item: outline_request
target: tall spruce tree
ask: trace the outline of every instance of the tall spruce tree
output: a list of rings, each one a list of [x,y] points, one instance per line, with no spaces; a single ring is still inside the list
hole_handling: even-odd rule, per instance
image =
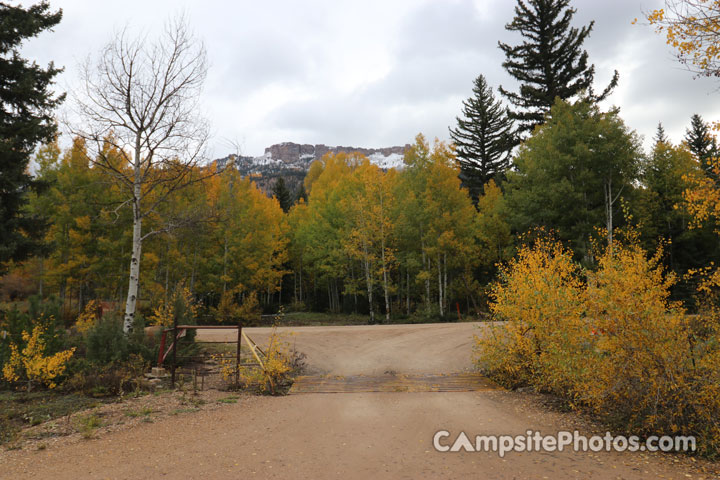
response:
[[[706,172],[710,173],[711,167],[708,163],[708,160],[717,153],[717,148],[715,140],[712,136],[708,125],[699,114],[693,114],[691,118],[691,124],[690,128],[686,130],[685,140],[689,149],[696,157]]]
[[[283,211],[287,213],[292,206],[293,205],[293,201],[291,193],[287,188],[283,177],[279,177],[274,184],[273,189],[273,195],[278,201]]]
[[[57,130],[52,114],[53,109],[64,99],[64,95],[57,96],[50,90],[54,77],[61,71],[51,63],[45,69],[22,57],[19,52],[23,42],[58,24],[62,16],[62,11],[51,12],[47,2],[41,2],[26,8],[0,3],[0,269],[8,260],[23,260],[39,250],[46,222],[40,217],[29,215],[26,210],[28,192],[41,186],[31,176],[28,171],[30,157],[38,143],[51,141]]]
[[[464,101],[462,110],[463,118],[457,117],[457,128],[449,129],[451,137],[456,146],[457,160],[460,166],[462,183],[468,188],[475,204],[484,189],[484,185],[490,180],[502,175],[508,166],[512,149],[515,143],[514,126],[508,111],[494,95],[484,76],[480,75],[474,81],[473,96]]]
[[[500,87],[500,92],[517,108],[510,115],[520,122],[519,131],[530,132],[537,125],[544,123],[544,116],[553,105],[556,97],[565,100],[584,95],[596,102],[605,99],[617,85],[618,75],[616,70],[610,83],[600,95],[595,95],[593,89],[595,66],[588,63],[588,54],[581,46],[592,30],[594,22],[579,29],[570,26],[576,9],[569,7],[569,0],[518,0],[513,21],[505,26],[507,30],[519,32],[523,38],[523,43],[513,46],[499,41],[499,46],[506,56],[503,66],[520,83],[519,92],[512,92]]]
[[[655,145],[657,150],[658,143],[659,144],[664,144],[669,145],[669,140],[665,132],[665,130],[661,122],[659,122],[656,130],[656,134],[654,138]]]

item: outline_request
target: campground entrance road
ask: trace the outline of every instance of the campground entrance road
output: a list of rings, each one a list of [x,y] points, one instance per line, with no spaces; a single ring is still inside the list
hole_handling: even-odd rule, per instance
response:
[[[382,392],[293,394],[283,397],[242,397],[238,403],[217,409],[170,417],[79,443],[55,446],[42,451],[18,451],[4,457],[0,470],[0,479],[245,479],[447,479],[581,479],[716,478],[696,472],[690,459],[670,455],[606,452],[509,453],[502,459],[495,453],[440,453],[433,450],[432,437],[438,430],[448,430],[453,438],[461,431],[474,435],[523,435],[529,429],[547,434],[576,429],[589,436],[593,428],[574,414],[549,411],[534,395],[491,389],[474,392]],[[469,323],[452,324],[326,327],[293,327],[296,348],[307,354],[310,373],[340,376],[358,375],[454,373],[471,370],[472,335],[483,328]],[[266,342],[269,329],[248,329],[248,334],[260,344]],[[217,339],[228,332],[202,330],[201,337]]]

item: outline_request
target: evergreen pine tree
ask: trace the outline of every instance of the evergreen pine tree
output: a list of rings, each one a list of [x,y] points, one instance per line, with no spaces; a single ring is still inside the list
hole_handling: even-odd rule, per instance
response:
[[[657,150],[657,146],[662,143],[662,144],[669,145],[669,141],[661,122],[659,122],[657,127],[656,134],[654,138],[655,145]]]
[[[603,100],[617,86],[618,76],[617,70],[608,86],[599,96],[593,93],[594,65],[588,63],[588,54],[581,46],[592,30],[594,22],[579,29],[570,26],[576,9],[569,7],[569,0],[518,0],[513,21],[505,26],[507,30],[519,32],[525,41],[515,47],[499,41],[499,46],[507,56],[503,66],[520,84],[519,92],[510,92],[500,87],[500,91],[518,110],[511,112],[511,117],[521,122],[519,130],[523,132],[531,131],[537,125],[544,123],[544,116],[553,105],[556,97],[565,100],[583,94],[597,102]]]
[[[53,79],[61,70],[54,67],[52,63],[45,69],[19,56],[23,41],[57,25],[62,18],[62,11],[50,12],[48,3],[44,1],[26,8],[0,3],[0,106],[0,207],[0,266],[10,260],[22,260],[39,250],[46,222],[41,218],[29,215],[25,210],[28,200],[27,193],[38,188],[40,184],[32,179],[27,170],[30,157],[38,143],[51,141],[56,133],[56,126],[51,111],[64,99],[64,95],[56,96],[50,89]]]
[[[511,151],[515,142],[513,124],[508,115],[508,111],[494,95],[492,89],[481,74],[474,81],[473,96],[463,102],[463,118],[457,117],[457,129],[450,128],[450,135],[456,146],[457,160],[461,169],[461,178],[464,184],[469,190],[474,202],[477,202],[478,196],[483,193],[484,185],[491,179],[501,176],[508,167]]]
[[[714,138],[710,135],[710,131],[707,124],[700,115],[694,114],[691,118],[691,124],[690,128],[686,130],[685,140],[689,149],[698,159],[707,173],[711,168],[708,164],[708,160],[717,153],[717,149]]]
[[[287,188],[283,177],[279,177],[275,183],[273,187],[273,195],[278,201],[283,211],[287,213],[292,206],[293,202],[292,197],[290,192]]]
[[[307,192],[304,186],[304,182],[300,182],[300,185],[296,194],[296,198],[295,199],[296,203],[299,203],[301,199],[302,200],[307,203],[308,199],[308,197]]]

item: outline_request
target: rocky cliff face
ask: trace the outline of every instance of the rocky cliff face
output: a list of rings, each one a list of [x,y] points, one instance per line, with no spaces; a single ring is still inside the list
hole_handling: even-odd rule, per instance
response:
[[[410,145],[374,149],[370,148],[300,144],[286,142],[266,147],[264,155],[258,157],[229,155],[217,161],[218,168],[223,168],[231,160],[235,160],[235,165],[242,175],[251,175],[258,186],[267,193],[271,191],[274,184],[279,177],[283,177],[288,187],[292,191],[297,190],[312,162],[321,158],[327,153],[358,152],[367,157],[373,163],[384,169],[403,167],[403,157],[406,150],[410,148]]]
[[[313,161],[319,159],[327,153],[331,152],[335,154],[342,152],[358,152],[372,160],[374,158],[398,156],[402,157],[404,153],[410,146],[408,145],[375,149],[358,147],[344,146],[337,146],[333,147],[322,144],[315,145],[305,144],[298,144],[290,142],[286,142],[271,146],[265,149],[265,156],[281,162],[284,164],[309,164]]]

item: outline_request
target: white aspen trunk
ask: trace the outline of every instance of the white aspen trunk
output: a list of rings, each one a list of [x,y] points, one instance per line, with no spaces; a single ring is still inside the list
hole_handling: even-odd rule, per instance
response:
[[[139,285],[141,255],[142,253],[142,212],[141,207],[143,178],[142,180],[141,149],[141,136],[136,134],[135,145],[133,188],[133,232],[128,291],[126,301],[123,330],[126,335],[133,331],[136,312],[137,300]]]
[[[390,312],[389,291],[387,269],[386,263],[385,250],[384,230],[381,224],[381,254],[383,274],[383,282],[385,302],[386,312],[386,322],[389,323],[390,321]]]
[[[443,302],[446,308],[447,308],[447,254],[445,251],[443,254]]]
[[[429,313],[430,309],[430,281],[428,275],[425,280],[425,289],[426,293],[425,298],[426,308]],[[421,236],[421,249],[423,268],[427,271],[429,276],[429,259],[426,267],[426,257],[424,245],[424,241]]]
[[[370,323],[373,324],[375,323],[374,311],[373,306],[373,291],[370,270],[370,266],[368,250],[367,245],[365,241],[363,241],[364,261],[364,266],[366,281],[366,285],[368,293],[368,297],[370,318]]]
[[[440,315],[441,317],[444,316],[443,299],[443,295],[442,272],[442,266],[439,252],[437,256],[438,278],[438,289],[439,287],[438,296],[438,300]]]
[[[410,312],[410,291],[411,293],[410,286],[410,276],[409,271],[410,270],[406,269],[406,286],[407,290],[406,303],[406,307],[407,313],[409,316]]]
[[[136,200],[133,207],[134,218],[133,223],[133,234],[128,291],[125,308],[124,323],[123,330],[125,334],[131,333],[134,327],[140,271],[140,264],[142,249],[142,218],[139,210],[139,196],[140,184],[137,182],[135,186]]]
[[[612,207],[613,203],[612,192],[612,179],[608,177],[605,187],[606,221],[607,237],[608,247],[612,252],[613,230],[613,211]]]

